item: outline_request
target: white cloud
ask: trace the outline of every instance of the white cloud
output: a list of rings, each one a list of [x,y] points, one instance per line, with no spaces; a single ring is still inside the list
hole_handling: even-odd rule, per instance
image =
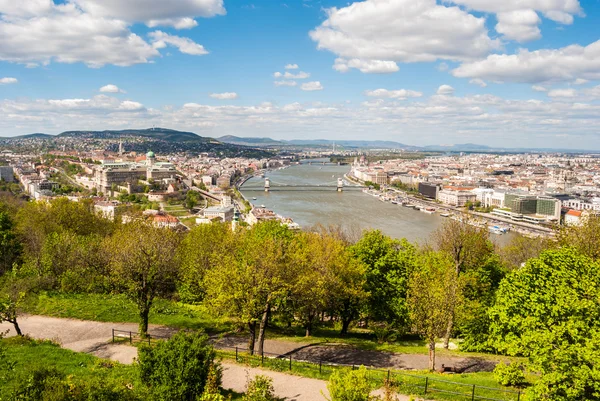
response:
[[[297,82],[295,81],[291,81],[281,80],[279,81],[274,81],[274,85],[279,87],[282,86],[287,86],[292,87],[297,85]]]
[[[175,1],[153,0],[71,0],[88,13],[98,16],[119,19],[132,22],[144,22],[154,20],[159,20],[176,19],[190,17],[211,17],[219,15],[224,15],[226,12],[223,6],[223,0],[179,0]]]
[[[436,68],[436,69],[441,72],[447,71],[449,69],[449,65],[445,62],[440,62]]]
[[[449,96],[453,95],[455,90],[452,86],[444,84],[439,87],[436,93],[438,94],[436,95]]]
[[[0,78],[0,85],[10,84],[14,84],[18,83],[18,80],[16,78],[12,77],[2,77],[4,78]]]
[[[457,7],[447,7],[436,4],[436,0],[367,0],[355,3],[343,8],[331,8],[327,10],[327,19],[309,34],[316,43],[319,49],[329,50],[345,60],[392,62],[431,62],[439,59],[448,60],[471,60],[487,55],[490,51],[499,48],[500,42],[489,37],[485,24],[485,18],[478,18]],[[348,69],[346,62],[340,62],[337,69],[343,71]]]
[[[574,89],[553,89],[555,90],[551,90],[546,94],[550,97],[554,97],[553,98],[557,97],[561,97],[572,98],[576,96],[578,92]]]
[[[542,36],[538,26],[541,22],[538,12],[547,18],[562,24],[572,24],[574,15],[584,15],[578,0],[457,0],[446,0],[446,2],[464,6],[471,10],[489,13],[495,13],[499,24],[495,27],[497,32],[503,34],[505,38],[522,42],[538,39]]]
[[[533,85],[532,88],[534,91],[539,92],[546,92],[549,90],[546,87],[538,85]]]
[[[307,72],[300,71],[296,74],[291,73],[287,71],[285,72],[286,73],[276,72],[272,75],[276,78],[282,78],[290,80],[299,79],[306,79],[310,77],[310,73],[305,73]]]
[[[487,83],[484,81],[478,78],[476,78],[469,81],[470,85],[471,84],[477,85],[483,88],[487,87]]]
[[[319,91],[324,89],[322,85],[319,81],[313,81],[311,82],[304,83],[301,85],[301,89],[304,91]]]
[[[170,45],[178,48],[181,53],[192,55],[205,55],[209,52],[201,45],[188,38],[171,35],[161,31],[154,31],[149,33],[149,35],[152,39],[153,46],[158,49],[164,48],[168,45]]]
[[[160,26],[170,26],[176,29],[190,29],[198,26],[198,23],[192,18],[185,17],[187,18],[171,18],[163,19],[151,20],[147,22],[147,26],[152,28]]]
[[[3,15],[0,19],[0,50],[0,60],[32,65],[40,63],[47,64],[53,61],[68,63],[82,62],[91,67],[100,67],[106,64],[125,66],[147,62],[152,58],[158,56],[159,52],[138,36],[130,31],[126,22],[98,17],[83,13],[71,5],[56,6],[52,4],[48,9],[44,9],[45,14],[38,16]]]
[[[496,26],[496,31],[501,34],[503,34],[505,38],[522,42],[532,41],[541,38],[541,32],[538,26],[541,20],[536,12],[532,9],[527,10],[519,10],[497,13],[498,24]]]
[[[216,99],[225,100],[231,100],[236,99],[238,98],[238,94],[234,92],[227,92],[223,93],[211,93],[209,96]]]
[[[119,105],[118,109],[120,110],[129,111],[139,111],[144,109],[144,107],[142,103],[131,101],[124,101]]]
[[[414,98],[421,97],[423,94],[420,92],[409,90],[403,89],[397,90],[378,89],[372,90],[365,91],[365,95],[371,97],[385,98],[389,98],[403,100],[409,98]]]
[[[369,60],[352,59],[348,60],[341,58],[337,58],[333,67],[333,69],[343,73],[348,72],[352,68],[358,69],[361,73],[375,73],[380,74],[387,73],[391,73],[399,71],[399,68],[395,61]]]
[[[285,67],[285,69],[290,70],[298,69],[299,68],[298,64],[287,64]]]
[[[113,84],[109,84],[100,88],[99,91],[105,93],[127,93],[115,85]]]
[[[576,85],[583,85],[589,82],[589,80],[579,78],[574,81],[575,86]]]
[[[600,79],[600,40],[587,46],[573,45],[558,49],[546,49],[531,51],[524,49],[513,55],[503,54],[490,55],[486,58],[478,61],[464,63],[452,71],[453,76],[464,78],[479,78],[487,80],[527,83],[539,83],[549,81],[571,81],[577,79],[595,80]]]

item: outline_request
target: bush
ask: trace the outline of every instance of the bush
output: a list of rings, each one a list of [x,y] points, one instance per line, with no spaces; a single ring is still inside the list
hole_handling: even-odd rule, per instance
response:
[[[257,375],[253,380],[248,383],[246,393],[241,400],[246,401],[274,401],[279,400],[275,397],[274,390],[271,378],[261,375]]]
[[[501,362],[495,367],[494,372],[494,377],[498,383],[504,386],[515,386],[519,387],[525,385],[527,382],[525,376],[523,367],[521,363],[517,362],[513,362],[507,365]]]
[[[140,376],[143,383],[149,387],[153,400],[162,401],[186,401],[195,399],[203,394],[210,374],[215,371],[215,350],[208,342],[208,338],[205,334],[180,332],[167,341],[160,341],[155,347],[143,346],[139,351]],[[220,373],[216,381],[220,384]]]
[[[345,370],[336,370],[331,376],[327,387],[330,393],[331,401],[367,401],[371,400],[370,394],[371,390],[367,376],[367,369],[362,365],[358,370],[353,370],[349,371]]]

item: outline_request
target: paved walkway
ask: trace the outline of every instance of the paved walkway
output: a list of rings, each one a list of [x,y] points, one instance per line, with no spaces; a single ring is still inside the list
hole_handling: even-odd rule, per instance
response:
[[[127,345],[111,343],[112,328],[128,331],[137,331],[137,324],[96,322],[38,316],[27,316],[20,319],[20,326],[23,333],[38,339],[50,339],[58,342],[65,348],[80,352],[90,353],[102,358],[110,359],[124,363],[132,363],[137,354],[137,348]],[[275,391],[278,396],[290,401],[315,401],[326,400],[329,396],[325,381],[297,376],[255,368],[251,368],[223,361],[223,387],[238,392],[245,391],[246,383],[257,375],[264,375],[272,378]],[[152,333],[166,335],[174,330],[151,324],[148,330]],[[8,336],[15,335],[12,324],[2,323],[0,327],[0,333],[9,330]],[[406,401],[410,397],[400,396],[398,401]],[[294,344],[297,348],[298,344],[290,342],[288,346]]]

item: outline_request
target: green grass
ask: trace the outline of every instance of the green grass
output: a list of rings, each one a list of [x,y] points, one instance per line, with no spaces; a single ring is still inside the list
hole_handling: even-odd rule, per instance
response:
[[[0,344],[6,351],[7,360],[15,365],[11,371],[2,370],[8,366],[3,360],[0,369],[0,377],[4,379],[0,385],[0,400],[9,399],[10,395],[18,385],[24,381],[35,369],[53,367],[72,380],[88,381],[101,378],[105,382],[111,381],[130,388],[139,393],[145,400],[145,386],[140,382],[136,365],[126,365],[98,358],[88,354],[75,352],[62,348],[58,345],[49,341],[32,340],[28,338],[13,337],[6,339],[0,339]],[[229,391],[224,391],[225,396],[231,394],[233,400],[242,400],[242,394]]]
[[[25,308],[26,313],[64,318],[71,318],[107,322],[139,322],[136,305],[123,295],[43,293],[42,293],[28,303]],[[227,332],[230,328],[229,322],[215,318],[205,311],[204,307],[196,305],[190,305],[162,299],[156,299],[150,314],[149,323],[185,329],[202,329],[209,333]]]
[[[473,385],[475,387],[475,396],[493,399],[511,401],[519,399],[518,389],[504,387],[499,385],[495,380],[492,373],[485,372],[453,375],[433,373],[426,371],[414,371],[410,372],[395,370],[370,369],[368,375],[369,380],[373,389],[382,388],[388,377],[396,386],[399,393],[418,396],[426,399],[447,400],[472,400]],[[245,353],[238,353],[236,358],[236,352],[218,351],[218,355],[225,360],[231,360],[244,365],[254,367],[262,367],[270,370],[288,373],[299,376],[324,380],[328,380],[333,372],[340,369],[347,370],[352,368],[332,365],[322,365],[304,362],[297,362],[292,359],[291,368],[289,359],[265,358],[258,356],[251,356]]]

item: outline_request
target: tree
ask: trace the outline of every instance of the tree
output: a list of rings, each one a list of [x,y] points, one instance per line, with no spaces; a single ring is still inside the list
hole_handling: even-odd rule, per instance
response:
[[[508,269],[513,270],[519,268],[526,263],[529,259],[536,258],[545,250],[554,247],[553,241],[543,238],[531,238],[520,235],[516,235],[512,239],[509,244],[503,247],[499,252],[502,260]]]
[[[278,399],[275,395],[273,384],[273,380],[269,377],[261,375],[257,375],[252,380],[248,382],[246,392],[242,397],[242,401],[277,401]]]
[[[21,255],[22,247],[20,242],[14,229],[14,224],[7,211],[0,211],[0,276],[12,269],[14,263],[18,261]]]
[[[110,275],[117,289],[125,293],[137,306],[140,318],[139,329],[140,333],[143,337],[147,336],[149,314],[154,300],[157,296],[170,294],[174,291],[175,283],[178,273],[178,265],[175,257],[180,238],[178,234],[168,229],[158,228],[139,222],[123,225],[106,243],[106,251],[110,256]]]
[[[214,267],[205,274],[206,304],[214,311],[237,320],[249,328],[249,350],[253,354],[257,335],[256,330],[259,325],[258,340],[258,353],[262,353],[266,329],[272,306],[288,294],[293,272],[289,268],[289,255],[288,248],[293,234],[290,230],[276,221],[256,224],[249,230],[238,230],[234,235],[238,245],[232,253],[222,255]]]
[[[350,253],[346,251],[339,263],[334,264],[333,275],[335,279],[335,285],[329,304],[329,309],[333,311],[340,319],[342,324],[340,335],[346,335],[352,321],[358,318],[368,296],[368,294],[365,290],[365,267],[363,263],[351,257]]]
[[[12,324],[17,335],[21,336],[23,335],[19,325],[18,320],[27,297],[35,288],[35,279],[24,277],[18,277],[16,270],[5,275],[0,282],[0,322],[7,322]]]
[[[141,381],[150,388],[153,400],[164,401],[183,401],[194,400],[203,394],[210,375],[217,373],[216,383],[220,383],[220,371],[215,361],[216,353],[213,347],[209,344],[208,337],[201,333],[189,333],[179,332],[167,341],[160,341],[154,346],[142,346],[139,351],[139,364]]]
[[[576,249],[582,254],[596,260],[600,259],[600,235],[600,217],[595,215],[588,215],[583,220],[581,225],[563,226],[558,232],[557,238],[559,245],[567,247],[572,247]]]
[[[196,192],[194,191],[188,191],[186,195],[186,199],[185,202],[186,208],[191,210],[192,209],[198,204],[198,196]]]
[[[365,231],[362,238],[354,245],[350,249],[351,254],[366,266],[366,284],[365,288],[369,295],[367,303],[369,316],[377,321],[384,321],[396,327],[404,327],[408,322],[408,311],[406,305],[407,280],[416,254],[416,248],[405,239],[396,240],[386,236],[379,230]]]
[[[578,254],[574,249],[564,249],[544,251],[540,257],[529,261],[523,268],[513,271],[503,280],[497,293],[495,306],[490,310],[492,343],[499,352],[511,355],[522,355],[528,357],[530,371],[540,372],[541,376],[528,391],[532,399],[553,400],[600,400],[600,342],[600,265],[587,256]]]
[[[435,370],[435,344],[436,338],[443,336],[447,327],[448,318],[454,313],[455,306],[460,305],[461,295],[461,288],[458,275],[451,259],[447,254],[441,252],[425,251],[418,258],[414,269],[409,280],[407,300],[411,318],[415,331],[424,337],[429,349],[429,370]]]
[[[493,253],[493,245],[489,239],[489,234],[487,229],[478,227],[471,224],[467,221],[445,220],[443,224],[433,235],[434,240],[437,250],[444,252],[451,256],[454,263],[455,269],[457,276],[472,269],[476,269],[483,264]],[[444,348],[448,349],[450,337],[454,328],[455,320],[455,308],[453,308],[451,313],[448,318],[448,322],[446,332],[444,336]]]

